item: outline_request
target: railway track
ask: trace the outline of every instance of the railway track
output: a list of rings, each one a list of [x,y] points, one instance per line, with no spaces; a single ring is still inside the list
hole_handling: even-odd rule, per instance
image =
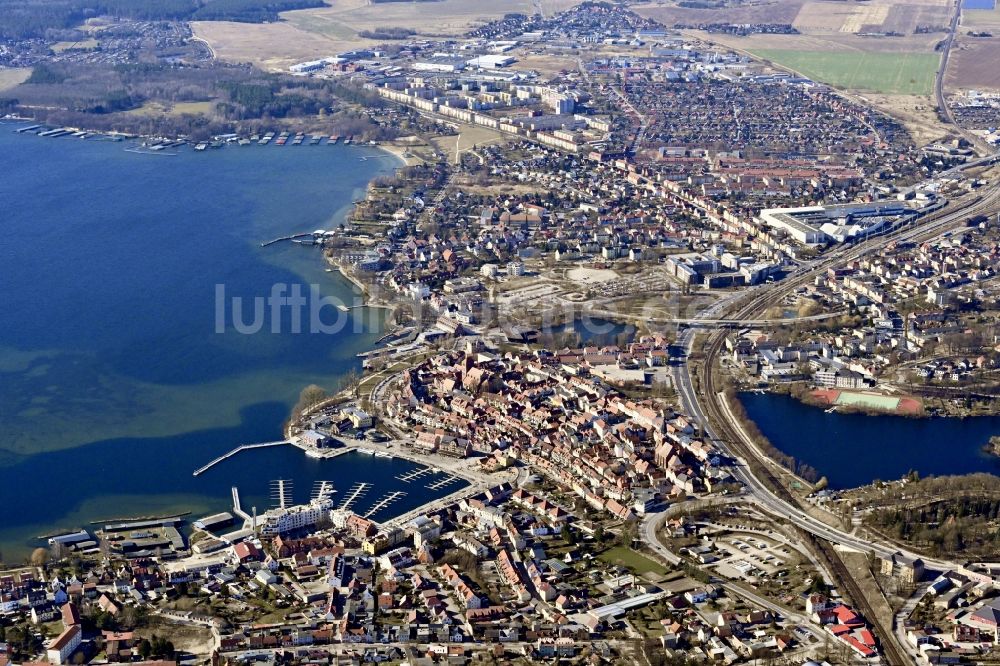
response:
[[[989,193],[960,200],[957,207],[946,208],[912,224],[842,250],[775,285],[762,293],[758,292],[732,315],[732,319],[751,319],[778,303],[797,288],[833,266],[857,259],[893,241],[924,242],[965,224],[970,217],[1000,209],[1000,187]],[[704,412],[723,448],[736,457],[746,461],[751,475],[779,499],[797,509],[799,503],[754,448],[746,443],[731,421],[722,404],[715,369],[715,362],[722,350],[726,337],[726,330],[711,333],[706,343],[700,391],[696,392]],[[857,608],[873,625],[881,639],[882,650],[888,662],[894,666],[913,663],[896,639],[892,626],[879,618],[861,588],[829,541],[816,536],[799,526],[804,538],[823,558],[832,574],[840,581],[843,590]]]

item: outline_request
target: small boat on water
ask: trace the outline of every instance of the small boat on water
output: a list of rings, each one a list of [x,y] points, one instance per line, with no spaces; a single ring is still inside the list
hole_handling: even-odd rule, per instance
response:
[[[356,450],[360,453],[367,455],[375,455],[375,451],[371,449],[363,448],[359,448]]]
[[[390,453],[384,452],[376,452],[374,457],[385,458],[391,458],[393,457]]]
[[[344,144],[347,145],[351,143],[352,141],[352,137],[349,136],[344,139]]]

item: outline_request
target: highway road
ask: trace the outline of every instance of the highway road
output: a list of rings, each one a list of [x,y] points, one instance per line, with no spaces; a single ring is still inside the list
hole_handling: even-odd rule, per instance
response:
[[[955,39],[961,14],[961,0],[955,0],[955,10],[949,26],[949,32],[942,45],[942,55],[935,81],[935,95],[939,109],[948,123],[958,127],[955,121],[944,94],[944,81],[949,61],[951,49]]]
[[[961,18],[962,0],[954,0],[954,13],[950,22],[947,36],[942,43],[941,49],[942,54],[934,85],[934,94],[942,119],[953,126],[956,132],[981,151],[989,153],[991,148],[981,137],[960,126],[955,119],[953,112],[948,104],[945,92],[945,81],[951,53],[957,37]]]

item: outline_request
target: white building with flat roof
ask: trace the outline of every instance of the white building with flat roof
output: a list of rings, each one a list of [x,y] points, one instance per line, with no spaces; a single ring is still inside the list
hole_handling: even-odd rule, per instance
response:
[[[320,496],[307,504],[269,510],[261,518],[261,536],[273,536],[316,524],[329,518],[330,512],[334,507],[333,500],[328,496]]]
[[[771,228],[782,230],[799,243],[813,245],[831,240],[843,242],[868,234],[878,234],[916,217],[919,213],[911,207],[896,201],[878,201],[880,202],[785,208],[765,209],[760,212],[758,219]]]
[[[499,69],[513,64],[516,60],[514,57],[505,55],[495,54],[489,54],[476,57],[465,62],[470,67],[486,69]]]
[[[807,245],[817,245],[826,241],[827,235],[816,226],[806,221],[804,217],[810,214],[821,214],[825,211],[821,205],[812,207],[782,208],[760,210],[759,220],[769,227],[786,233],[797,242]]]

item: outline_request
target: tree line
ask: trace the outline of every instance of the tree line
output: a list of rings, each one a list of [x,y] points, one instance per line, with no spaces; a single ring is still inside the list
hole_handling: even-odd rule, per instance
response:
[[[362,97],[363,93],[352,87],[325,81],[263,72],[251,66],[214,63],[203,65],[186,65],[155,63],[118,64],[44,63],[36,67],[26,82],[6,92],[0,99],[0,110],[16,112],[39,121],[98,131],[116,131],[144,135],[184,136],[197,141],[228,132],[248,134],[305,121],[315,126],[300,128],[354,136],[361,140],[389,140],[399,133],[395,127],[375,122],[370,116],[350,109],[340,94]],[[211,102],[203,113],[169,113],[171,106],[184,102]],[[121,113],[142,108],[144,113]]]
[[[358,33],[360,37],[375,40],[402,40],[410,38],[416,34],[414,30],[402,27],[378,27],[372,30],[363,30]]]
[[[915,474],[910,483],[900,486],[890,484],[880,488],[880,505],[872,510],[866,519],[867,523],[898,539],[935,554],[993,555],[1000,546],[1000,532],[996,529],[1000,521],[1000,478],[987,474],[960,476],[933,477],[917,480]]]

